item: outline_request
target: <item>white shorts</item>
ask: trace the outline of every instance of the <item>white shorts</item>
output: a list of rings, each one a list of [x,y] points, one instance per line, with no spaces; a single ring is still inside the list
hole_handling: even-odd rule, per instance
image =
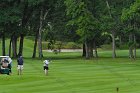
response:
[[[19,65],[18,64],[17,69],[21,69],[22,70],[23,69],[23,65]]]

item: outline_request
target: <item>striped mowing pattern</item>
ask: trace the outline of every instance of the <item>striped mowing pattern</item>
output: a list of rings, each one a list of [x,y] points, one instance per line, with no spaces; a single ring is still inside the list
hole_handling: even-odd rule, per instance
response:
[[[10,76],[4,75],[0,75],[0,93],[140,93],[140,67],[139,58],[136,62],[131,62],[131,60],[123,58],[111,59],[113,58],[102,58],[98,60],[93,60],[73,59],[65,59],[53,60],[53,61],[50,65],[49,75],[45,77],[42,67],[43,63],[39,60],[25,59],[24,70],[22,77],[17,75],[16,66],[16,60],[13,61],[13,74]]]

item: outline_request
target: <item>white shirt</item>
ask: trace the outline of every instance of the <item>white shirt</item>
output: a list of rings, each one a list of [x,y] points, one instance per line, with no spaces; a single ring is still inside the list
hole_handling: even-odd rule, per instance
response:
[[[10,57],[8,59],[10,65],[12,63],[12,59]]]
[[[48,60],[44,60],[43,64],[44,62],[43,66],[48,66],[49,62]]]
[[[10,65],[12,63],[12,59],[10,57],[6,57],[8,58],[4,58],[9,62]]]

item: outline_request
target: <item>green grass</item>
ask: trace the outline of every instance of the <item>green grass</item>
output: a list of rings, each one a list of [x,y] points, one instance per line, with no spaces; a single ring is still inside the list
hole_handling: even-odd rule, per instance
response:
[[[124,58],[119,58],[115,59],[109,58],[103,58],[96,60],[95,59],[91,60],[85,60],[80,58],[54,59],[52,63],[50,63],[50,66],[49,75],[45,77],[42,67],[43,64],[41,60],[35,60],[27,58],[25,58],[24,71],[22,76],[18,76],[17,74],[16,67],[16,60],[13,60],[13,74],[10,76],[4,75],[0,75],[0,93],[117,93],[115,88],[119,87],[119,93],[138,93],[140,92],[139,88],[140,84],[140,68],[139,58],[135,61],[132,61],[128,59]],[[64,56],[65,52],[63,55]]]
[[[44,56],[45,58],[41,60],[37,59],[32,59],[30,58],[32,54],[33,42],[26,40],[24,46],[24,62],[25,60],[23,73],[22,77],[17,75],[16,64],[16,59],[13,59],[12,75],[11,76],[5,75],[0,75],[0,93],[117,93],[116,88],[120,88],[118,93],[140,93],[140,62],[139,64],[140,60],[138,57],[136,60],[130,60],[128,57],[128,50],[118,50],[117,53],[118,58],[113,59],[112,57],[111,59],[112,52],[110,51],[99,51],[99,59],[95,59],[87,60],[81,58],[81,54],[80,52],[74,53],[62,53],[55,55],[57,54],[52,53],[44,52]],[[47,58],[51,58],[53,62],[49,65],[50,68],[48,76],[45,76],[43,70],[43,60]],[[137,55],[139,58],[140,54]],[[138,50],[139,54],[140,50]]]

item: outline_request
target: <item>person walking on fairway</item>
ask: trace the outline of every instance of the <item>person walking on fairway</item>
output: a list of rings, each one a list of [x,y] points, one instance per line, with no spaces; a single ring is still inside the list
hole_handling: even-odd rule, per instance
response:
[[[18,75],[22,75],[23,66],[24,60],[23,62],[23,57],[21,55],[17,60],[17,65]]]
[[[44,63],[43,66],[45,74],[46,75],[48,75],[48,71],[49,69],[48,64],[49,66],[49,60],[44,60],[43,63]]]

